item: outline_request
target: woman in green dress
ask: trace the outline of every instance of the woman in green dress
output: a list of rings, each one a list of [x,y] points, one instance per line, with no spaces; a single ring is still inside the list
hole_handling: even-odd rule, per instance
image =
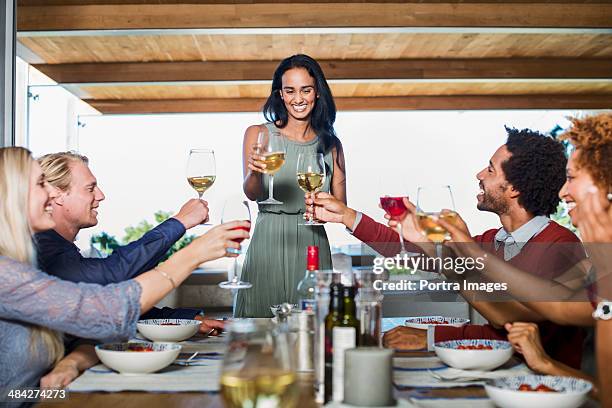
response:
[[[271,92],[263,109],[264,116],[269,123],[250,126],[245,133],[243,145],[244,192],[250,200],[263,201],[268,195],[268,177],[261,175],[266,166],[258,150],[257,141],[259,132],[278,132],[285,138],[286,146],[285,164],[274,174],[274,197],[284,204],[270,205],[259,204],[259,214],[243,267],[242,280],[252,283],[252,288],[239,291],[235,311],[236,317],[272,317],[270,306],[284,302],[298,303],[297,286],[303,276],[306,265],[307,245],[319,246],[320,269],[331,269],[331,257],[329,244],[324,226],[303,226],[305,209],[304,194],[297,185],[296,170],[299,153],[323,153],[327,175],[322,191],[329,192],[346,204],[346,184],[344,158],[342,146],[333,129],[336,113],[334,100],[321,68],[315,60],[305,55],[295,55],[282,61],[274,73]]]

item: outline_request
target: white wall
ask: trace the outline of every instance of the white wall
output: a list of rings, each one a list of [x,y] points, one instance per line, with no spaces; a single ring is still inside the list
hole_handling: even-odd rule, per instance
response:
[[[494,150],[506,140],[504,124],[548,131],[558,123],[565,123],[564,117],[569,112],[551,111],[474,111],[470,112],[345,112],[338,115],[336,130],[344,146],[347,164],[347,185],[349,204],[382,221],[383,212],[378,207],[378,196],[387,192],[402,191],[414,197],[418,185],[449,184],[453,187],[457,207],[475,233],[497,225],[497,217],[475,210],[475,196],[478,188],[475,174],[486,165]],[[217,182],[205,195],[210,204],[213,222],[218,222],[224,201],[229,195],[241,192],[241,146],[243,133],[248,125],[262,121],[261,115],[255,113],[115,116],[96,116],[80,117],[85,126],[79,129],[79,150],[91,158],[91,166],[108,198],[101,206],[100,225],[87,231],[93,233],[102,230],[122,237],[124,226],[135,224],[144,218],[152,219],[152,214],[158,209],[177,210],[184,201],[196,195],[185,181],[185,168],[188,150],[197,147],[214,148],[217,160]],[[326,226],[333,244],[356,242],[341,226]],[[81,234],[80,242],[87,242],[88,234]]]

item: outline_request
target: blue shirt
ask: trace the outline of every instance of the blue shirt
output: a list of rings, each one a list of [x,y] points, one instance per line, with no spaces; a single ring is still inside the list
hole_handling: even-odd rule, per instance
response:
[[[170,218],[145,234],[142,238],[127,245],[116,248],[111,255],[106,258],[87,258],[82,256],[77,246],[53,230],[35,234],[35,240],[38,252],[38,258],[39,268],[51,275],[56,276],[64,280],[75,282],[95,283],[103,285],[122,282],[133,278],[155,267],[174,243],[181,238],[185,231],[184,225],[176,219]],[[141,316],[145,319],[172,318],[181,319],[193,319],[202,310],[182,308],[176,309],[165,307],[163,309],[155,308]]]

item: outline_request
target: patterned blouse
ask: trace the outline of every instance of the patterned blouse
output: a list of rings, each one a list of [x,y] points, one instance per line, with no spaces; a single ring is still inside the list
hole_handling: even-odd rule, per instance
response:
[[[37,325],[85,338],[112,340],[126,339],[135,334],[140,312],[140,304],[141,286],[134,280],[103,286],[92,284],[74,283],[58,279],[38,270],[31,265],[18,262],[10,258],[0,256],[0,390],[21,387],[37,387],[41,378],[49,371],[48,351],[43,344],[33,344],[32,335],[32,325]]]

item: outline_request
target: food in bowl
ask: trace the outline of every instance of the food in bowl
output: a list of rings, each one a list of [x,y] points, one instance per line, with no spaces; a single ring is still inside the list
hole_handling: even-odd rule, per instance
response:
[[[480,344],[478,345],[461,345],[457,346],[456,350],[493,350],[493,346]]]
[[[531,385],[524,383],[519,386],[518,390],[521,391],[525,391],[546,392],[556,392],[558,391],[554,389],[547,386],[543,384],[538,384],[534,389]]]
[[[180,319],[149,319],[147,320],[140,320],[137,324],[138,331],[145,337],[150,340],[158,342],[177,342],[185,340],[195,335],[198,331],[202,322],[198,320]]]
[[[592,383],[578,378],[534,375],[524,375],[526,376],[507,377],[494,380],[485,385],[485,390],[495,405],[504,408],[575,408],[581,406],[586,399],[588,393],[592,388]]]
[[[513,349],[510,343],[506,341],[482,339],[468,339],[464,340],[456,340],[434,343],[434,349],[435,353],[445,364],[454,368],[470,370],[492,370],[502,365],[508,361],[513,354]]]
[[[422,316],[420,317],[410,317],[405,320],[405,326],[420,329],[426,329],[430,326],[447,326],[460,327],[470,322],[469,319],[449,317],[439,316]]]
[[[96,345],[95,350],[98,358],[109,368],[123,374],[142,374],[156,372],[166,367],[174,362],[181,350],[181,346],[176,344],[166,343],[110,343],[106,344]]]

